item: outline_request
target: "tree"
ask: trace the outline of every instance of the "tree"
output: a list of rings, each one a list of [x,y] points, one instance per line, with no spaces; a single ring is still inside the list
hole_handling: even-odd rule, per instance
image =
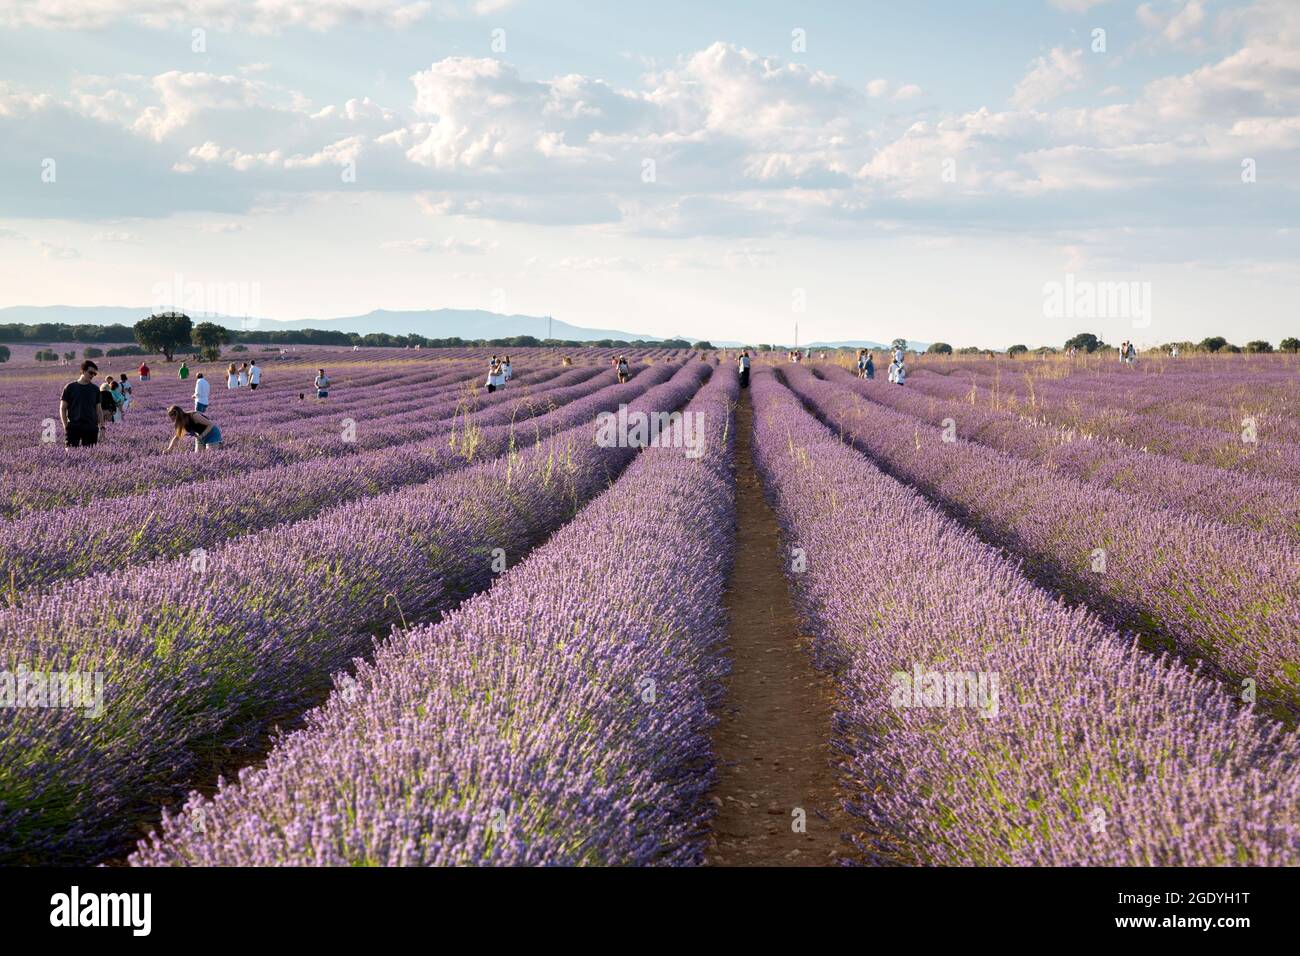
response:
[[[1007,351],[1007,356],[1013,358],[1017,355],[1021,354],[1025,354],[1029,351],[1028,347],[1022,344],[1017,344],[1009,347]]]
[[[1279,347],[1281,351],[1292,353],[1300,352],[1300,339],[1293,337],[1288,337],[1281,340]]]
[[[1260,340],[1255,340],[1247,343],[1245,348],[1247,352],[1254,353],[1270,353],[1274,350],[1268,341]]]
[[[1097,336],[1091,333],[1079,333],[1067,340],[1063,347],[1068,350],[1072,348],[1089,353],[1095,352],[1106,347],[1104,342]]]
[[[957,354],[962,355],[976,355],[981,353],[981,349],[979,347],[971,346],[966,346],[957,350]]]
[[[1053,347],[1049,346],[1040,346],[1034,350],[1035,354],[1042,356],[1056,354],[1057,350]]]
[[[88,347],[83,350],[83,358],[88,359],[93,359],[103,356],[104,351],[96,347]],[[68,356],[70,358],[75,358],[75,353],[73,353]]]
[[[171,362],[176,351],[181,348],[191,344],[192,324],[190,318],[182,313],[172,312],[165,312],[137,322],[133,328],[135,337],[141,346],[151,352],[161,353],[167,362]]]
[[[203,322],[194,327],[191,334],[191,339],[194,345],[198,347],[201,357],[206,361],[215,361],[220,358],[221,346],[231,341],[231,332],[225,328],[212,322]]]
[[[1225,338],[1221,336],[1215,336],[1203,339],[1200,344],[1200,348],[1210,352],[1218,352],[1227,346],[1227,342]]]
[[[49,349],[40,349],[35,354],[35,359],[38,361],[56,361],[60,358],[57,352]]]
[[[906,351],[908,344],[906,338],[895,338],[891,343],[891,350],[896,350],[901,349]]]
[[[715,348],[708,340],[695,342],[691,347],[693,350],[712,350]]]
[[[928,347],[927,352],[931,354],[944,355],[951,355],[954,351],[950,344],[943,342],[934,342]]]
[[[63,359],[70,363],[74,361],[76,357],[76,353],[75,350],[70,350],[62,353]]]
[[[0,346],[0,364],[8,361],[10,357],[10,350],[5,346]]]

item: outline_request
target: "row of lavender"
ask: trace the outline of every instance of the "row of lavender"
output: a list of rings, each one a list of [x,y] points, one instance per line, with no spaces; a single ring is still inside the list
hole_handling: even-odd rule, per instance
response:
[[[457,383],[470,384],[479,371],[466,363],[432,366],[407,364],[393,368],[353,368],[346,372],[336,371],[331,375],[335,393],[332,404],[298,400],[298,394],[314,396],[314,369],[289,379],[283,371],[263,372],[259,388],[228,389],[224,370],[208,370],[206,378],[209,384],[209,406],[214,416],[233,423],[252,417],[265,429],[276,422],[302,423],[342,405],[357,405],[363,400],[377,400],[386,389],[421,387],[432,392]],[[7,388],[0,395],[5,399],[0,417],[0,463],[29,470],[61,459],[44,439],[45,419],[56,416],[63,385],[77,376],[75,369],[64,378],[35,387]],[[109,430],[106,441],[88,453],[100,461],[111,461],[157,447],[151,444],[149,424],[166,428],[162,416],[169,404],[190,408],[198,378],[171,378],[132,382],[132,399],[124,422]],[[94,383],[101,384],[107,379],[101,374]],[[401,392],[393,391],[387,397],[389,401]],[[22,452],[36,453],[34,457],[25,457]]]
[[[804,549],[803,571],[789,576],[821,661],[835,669],[842,694],[834,730],[849,810],[863,821],[853,840],[868,860],[941,865],[1295,865],[1300,862],[1300,738],[1236,706],[1212,684],[1169,660],[1157,660],[1083,610],[1069,608],[1027,580],[1014,562],[983,543],[912,489],[888,477],[811,416],[770,369],[754,376],[756,460],[791,546]]]
[[[948,398],[914,388],[894,388],[888,382],[857,379],[849,371],[836,367],[817,367],[814,374],[877,403],[944,429],[954,436],[988,446],[1004,454],[1031,461],[1089,483],[1122,492],[1154,508],[1183,510],[1219,522],[1300,540],[1300,486],[1286,481],[1239,474],[1166,456],[1143,453],[1122,442],[1089,438],[1034,418]]]
[[[596,446],[590,419],[620,400],[606,391],[579,402],[586,422],[522,452],[436,478],[432,481],[331,509],[318,517],[229,542],[204,554],[69,582],[0,614],[0,666],[11,672],[102,674],[102,699],[93,713],[36,706],[13,709],[0,731],[0,860],[94,860],[115,851],[183,787],[203,777],[205,767],[239,764],[243,746],[255,745],[274,718],[297,713],[320,693],[329,676],[395,622],[429,620],[487,585],[505,560],[516,560],[606,486],[635,454],[633,448]],[[708,366],[694,362],[632,402],[633,409],[671,409],[684,403],[708,374]]]
[[[231,390],[222,384],[211,387],[208,414],[244,445],[276,460],[284,454],[279,446],[296,437],[336,431],[340,415],[363,419],[414,410],[425,405],[463,398],[479,377],[464,365],[451,368],[372,373],[334,385],[332,401],[299,401],[299,384],[264,380],[258,390],[244,389]],[[171,404],[192,408],[193,382],[147,382],[136,386],[125,420],[108,425],[105,440],[95,447],[67,456],[58,441],[49,441],[45,418],[57,412],[59,391],[40,395],[39,406],[29,398],[19,411],[21,427],[9,424],[10,437],[22,438],[0,456],[7,472],[18,473],[54,470],[80,470],[88,457],[99,467],[155,456],[169,429],[164,410]],[[544,371],[552,378],[561,371],[556,367]]]
[[[1042,583],[1090,604],[1116,625],[1132,628],[1171,650],[1210,662],[1221,676],[1234,682],[1233,694],[1254,695],[1294,711],[1300,708],[1300,548],[1291,542],[1192,518],[1177,510],[1154,508],[1130,495],[1089,484],[1029,461],[1014,459],[959,437],[947,441],[944,430],[867,401],[855,392],[815,377],[809,369],[793,368],[782,373],[795,393],[828,425],[888,471],[948,507],[984,537],[1029,563]]]
[[[153,436],[158,444],[148,453],[96,467],[96,481],[88,481],[80,449],[68,454],[60,450],[52,463],[31,474],[14,473],[0,476],[0,511],[11,517],[27,511],[43,510],[166,488],[180,483],[251,474],[268,467],[331,457],[342,457],[441,436],[454,426],[453,420],[492,406],[510,405],[507,421],[517,408],[525,417],[533,413],[514,401],[522,395],[535,397],[534,412],[553,400],[562,400],[562,389],[577,389],[602,372],[587,367],[552,375],[548,373],[520,384],[522,389],[536,388],[537,392],[506,389],[490,395],[467,396],[453,386],[445,396],[432,402],[402,403],[382,409],[371,419],[358,418],[346,407],[323,412],[315,434],[294,438],[262,433],[255,419],[245,420],[242,427],[222,427],[228,440],[218,454],[162,456],[156,451],[170,434],[165,430]]]
[[[530,447],[542,438],[573,427],[591,414],[587,396],[597,396],[603,404],[631,397],[667,379],[676,367],[664,365],[645,370],[625,385],[614,382],[612,374],[597,375],[578,385],[544,391],[540,401],[523,400],[488,407],[453,422],[444,420],[428,438],[344,457],[329,457],[256,470],[240,476],[194,483],[181,494],[160,494],[155,490],[54,510],[31,512],[0,524],[0,577],[15,602],[21,589],[48,586],[102,568],[105,554],[112,554],[114,563],[132,564],[210,547],[272,525],[304,519],[326,508],[429,480],[442,472]],[[459,429],[455,444],[449,440],[455,427]]]
[[[929,366],[932,371],[964,381],[1004,397],[1014,396],[1021,404],[1043,399],[1052,405],[1077,400],[1100,400],[1107,405],[1120,405],[1136,411],[1151,411],[1165,416],[1186,417],[1191,424],[1204,415],[1210,422],[1223,412],[1245,409],[1266,413],[1277,412],[1294,416],[1300,409],[1300,384],[1295,377],[1295,357],[1277,356],[1270,358],[1256,357],[1247,363],[1209,359],[1189,359],[1177,362],[1157,363],[1140,362],[1133,368],[1112,361],[1084,370],[1011,362],[988,367],[980,364],[954,363],[951,367]]]
[[[1223,410],[1220,427],[1207,427],[1136,411],[1119,401],[1106,408],[1106,386],[1097,383],[1073,389],[1068,400],[1020,401],[1018,409],[1045,422],[1077,430],[1084,434],[1120,441],[1133,447],[1192,462],[1290,482],[1300,482],[1300,447],[1287,417],[1278,413],[1267,416],[1247,410]],[[939,397],[976,403],[988,403],[993,397],[987,390],[972,396],[970,384],[950,377],[917,373],[908,380],[909,386]],[[1050,385],[1035,385],[1035,394],[1046,392],[1051,397]],[[1208,391],[1216,386],[1212,376],[1202,386]]]
[[[261,769],[247,771],[208,801],[197,796],[132,858],[136,865],[688,864],[701,862],[713,773],[708,734],[724,665],[720,646],[726,630],[721,595],[729,564],[734,516],[730,415],[738,380],[730,369],[717,372],[686,409],[702,419],[707,439],[698,459],[672,447],[646,450],[618,481],[528,559],[435,626],[400,632],[310,716],[308,727],[282,740]]]

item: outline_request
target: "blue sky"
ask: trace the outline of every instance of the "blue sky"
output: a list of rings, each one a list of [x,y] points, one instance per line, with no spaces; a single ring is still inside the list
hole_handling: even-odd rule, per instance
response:
[[[1082,328],[1143,343],[1225,334],[1234,339],[1294,336],[1300,241],[1300,3],[1202,0],[861,3],[609,3],[413,0],[104,0],[0,3],[0,304],[143,305],[180,281],[201,289],[240,284],[253,311],[282,320],[445,305],[551,315],[578,324],[709,338],[789,341],[797,320],[801,339],[907,338],[993,346],[1055,344]],[[1062,319],[1045,309],[1045,290],[1069,276],[1079,285],[1132,284],[1149,294],[1150,309]]]

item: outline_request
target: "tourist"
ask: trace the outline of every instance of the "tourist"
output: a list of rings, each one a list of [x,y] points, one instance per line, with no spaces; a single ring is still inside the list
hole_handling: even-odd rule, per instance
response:
[[[630,378],[630,367],[628,361],[625,356],[620,356],[616,362],[617,378],[619,383],[627,383]]]
[[[739,376],[739,384],[740,388],[748,388],[750,372],[750,357],[747,350],[743,350],[738,358]]]
[[[102,418],[102,406],[99,388],[92,383],[97,374],[97,366],[92,360],[85,360],[81,365],[80,377],[66,385],[61,395],[59,407],[60,420],[64,428],[66,447],[91,446],[97,444]]]
[[[238,385],[241,389],[249,386],[249,380],[248,363],[244,362],[240,367],[238,371]]]
[[[227,384],[228,390],[234,390],[239,388],[239,378],[237,366],[233,363],[230,363],[227,371]]]
[[[218,426],[203,414],[198,412],[186,412],[178,406],[172,405],[167,410],[167,415],[175,430],[163,453],[169,453],[186,434],[194,438],[194,451],[197,452],[220,446],[222,435]]]
[[[123,420],[132,400],[133,394],[133,388],[128,379],[128,373],[124,372],[121,376],[120,381],[120,389],[122,396],[121,412]]]
[[[188,366],[183,359],[178,372],[180,380],[184,381],[184,380],[188,379],[190,370]]]
[[[144,382],[149,380],[150,370],[146,362],[142,362],[138,369],[138,373],[141,381]]]
[[[200,413],[204,413],[208,410],[210,395],[210,382],[205,378],[204,374],[200,372],[196,377],[193,395],[194,403],[194,410]]]
[[[491,361],[488,376],[486,381],[487,391],[492,394],[498,389],[504,387],[505,383],[504,373],[501,365],[494,356]]]
[[[119,422],[123,419],[121,413],[122,403],[122,393],[114,377],[109,375],[101,387],[102,400],[109,419],[114,422]]]
[[[330,382],[326,374],[325,369],[318,369],[318,374],[314,381],[314,386],[317,392],[317,400],[327,399]]]
[[[248,371],[249,386],[251,390],[256,390],[260,384],[261,368],[257,364],[255,358],[249,366]]]

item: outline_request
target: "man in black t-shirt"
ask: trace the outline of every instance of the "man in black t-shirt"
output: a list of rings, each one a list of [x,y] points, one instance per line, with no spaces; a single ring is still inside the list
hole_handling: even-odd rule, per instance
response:
[[[66,443],[69,447],[96,445],[102,416],[102,401],[100,389],[92,383],[97,373],[97,366],[93,361],[87,360],[82,363],[80,378],[65,386],[60,401],[60,418],[65,430]]]

